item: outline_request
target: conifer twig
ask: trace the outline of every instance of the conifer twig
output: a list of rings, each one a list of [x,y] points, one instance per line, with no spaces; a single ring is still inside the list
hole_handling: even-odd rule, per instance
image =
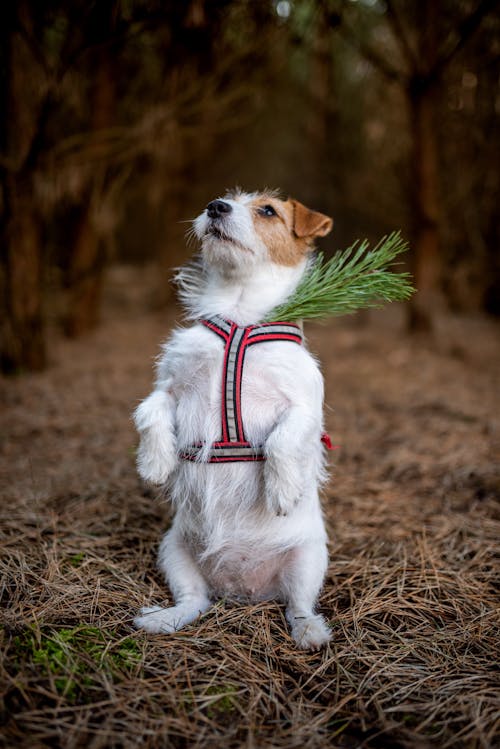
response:
[[[270,312],[266,319],[271,320],[293,321],[301,319],[324,318],[354,313],[358,309],[381,306],[386,302],[407,300],[414,291],[408,272],[396,273],[387,269],[396,257],[408,249],[408,245],[398,231],[383,237],[373,249],[369,249],[368,240],[357,241],[345,251],[335,255],[325,263],[321,252],[292,295]]]

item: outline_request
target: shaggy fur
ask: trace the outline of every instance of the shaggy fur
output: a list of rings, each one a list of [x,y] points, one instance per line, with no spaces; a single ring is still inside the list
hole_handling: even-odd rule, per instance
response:
[[[254,445],[264,445],[266,462],[219,464],[183,461],[177,457],[181,449],[199,441],[208,446],[220,438],[221,386],[223,347],[219,338],[197,321],[189,328],[176,330],[164,347],[158,366],[156,388],[135,411],[135,421],[141,437],[138,458],[139,473],[147,481],[167,486],[177,513],[160,546],[159,563],[174,596],[175,606],[144,608],[134,623],[149,632],[172,632],[192,622],[209,607],[215,597],[224,596],[256,601],[274,598],[284,601],[292,635],[300,648],[318,648],[329,640],[330,632],[323,618],[313,612],[327,566],[326,538],[317,490],[323,477],[322,419],[323,381],[318,366],[306,347],[281,341],[269,341],[250,348],[246,356],[242,387],[242,408],[246,437]],[[292,200],[282,201],[272,194],[235,193],[226,195],[221,213],[209,207],[194,221],[194,231],[201,243],[201,257],[178,274],[182,297],[192,321],[218,314],[243,326],[258,323],[296,288],[307,266],[313,239],[330,231],[332,220]]]

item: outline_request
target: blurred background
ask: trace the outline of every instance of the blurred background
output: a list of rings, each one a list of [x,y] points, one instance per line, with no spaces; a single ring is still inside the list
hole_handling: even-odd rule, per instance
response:
[[[169,0],[19,1],[3,3],[0,10],[1,158],[0,364],[6,374],[45,368],[53,335],[81,336],[99,325],[102,301],[119,269],[128,286],[146,284],[150,308],[169,304],[171,269],[193,251],[185,242],[186,223],[212,199],[237,184],[248,190],[275,186],[335,218],[334,233],[322,243],[327,254],[342,249],[358,238],[377,239],[384,233],[399,227],[412,244],[408,261],[419,291],[406,312],[408,330],[432,331],[434,317],[440,310],[500,316],[500,263],[497,212],[500,178],[500,11],[496,0]]]

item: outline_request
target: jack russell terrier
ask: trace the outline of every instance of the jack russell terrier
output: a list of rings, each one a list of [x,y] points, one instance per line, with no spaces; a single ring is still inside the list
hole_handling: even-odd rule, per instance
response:
[[[281,200],[273,193],[247,193],[236,191],[211,202],[193,223],[194,233],[201,243],[201,254],[177,274],[181,296],[193,325],[175,330],[161,351],[155,388],[133,414],[140,437],[137,469],[144,480],[165,486],[176,511],[172,526],[160,543],[159,564],[175,600],[174,607],[145,607],[135,621],[136,626],[152,633],[177,631],[207,611],[215,597],[226,597],[249,601],[277,599],[285,603],[292,636],[300,648],[315,650],[330,640],[330,631],[323,617],[313,612],[327,566],[326,534],[317,490],[324,478],[323,417],[323,380],[316,361],[306,347],[300,325],[283,321],[262,323],[273,309],[293,293],[308,268],[315,237],[326,235],[332,229],[332,219],[291,199]]]

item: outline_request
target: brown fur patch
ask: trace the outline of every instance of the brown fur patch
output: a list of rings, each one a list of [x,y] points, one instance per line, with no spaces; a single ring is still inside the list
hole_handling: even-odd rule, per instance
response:
[[[331,228],[333,222],[330,218],[309,209],[293,199],[281,200],[272,193],[259,193],[251,203],[254,216],[254,225],[257,233],[267,247],[271,258],[275,263],[286,266],[294,266],[301,262],[306,254],[313,249],[313,241],[316,236],[324,236]],[[266,206],[271,206],[277,215],[267,216],[258,211]]]

